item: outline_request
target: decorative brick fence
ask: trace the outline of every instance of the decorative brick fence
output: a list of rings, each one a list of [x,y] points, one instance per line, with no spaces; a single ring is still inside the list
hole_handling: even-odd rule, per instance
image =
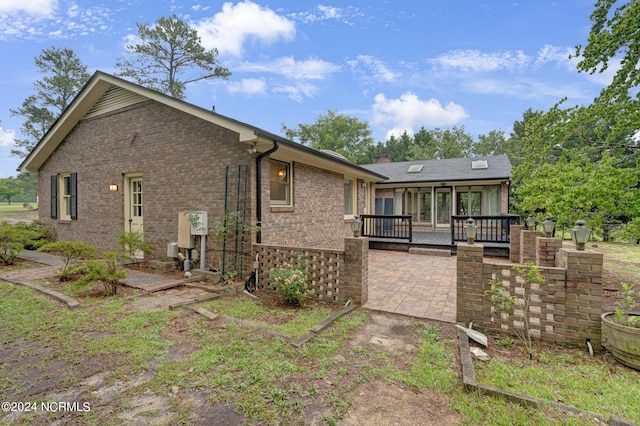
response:
[[[311,297],[317,300],[330,303],[343,304],[350,300],[354,303],[361,304],[366,303],[368,296],[368,238],[346,238],[344,242],[344,250],[301,248],[274,246],[259,244],[254,245],[259,256],[258,288],[278,292],[277,287],[271,281],[269,274],[270,270],[287,264],[300,267],[306,267],[308,274],[308,290]]]
[[[529,284],[512,269],[514,265],[483,258],[483,246],[479,244],[471,245],[462,242],[457,248],[457,321],[467,324],[471,321],[480,329],[508,333],[512,327],[523,328],[524,313],[522,308],[525,295],[530,299],[528,312],[530,335],[544,341],[573,346],[583,346],[588,338],[595,349],[601,346],[602,280],[603,254],[590,251],[578,251],[574,249],[561,248],[562,240],[555,238],[544,238],[536,231],[525,231],[521,225],[511,226],[511,260],[535,263],[546,278],[543,284]],[[493,307],[490,296],[485,296],[484,292],[490,289],[490,280],[499,280],[517,300],[512,313],[499,315]]]

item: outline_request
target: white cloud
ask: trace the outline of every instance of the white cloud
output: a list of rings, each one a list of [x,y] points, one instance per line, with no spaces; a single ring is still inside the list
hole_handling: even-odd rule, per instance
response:
[[[418,96],[410,92],[406,92],[396,99],[387,99],[384,94],[379,94],[375,96],[375,101],[372,108],[373,114],[373,123],[378,124],[389,124],[393,127],[391,131],[395,134],[404,132],[405,130],[412,134],[414,127],[421,126],[440,126],[457,124],[461,121],[467,119],[468,115],[462,106],[451,102],[443,107],[437,99],[432,98],[425,101],[419,99]]]
[[[4,130],[1,126],[0,129],[0,148],[14,147],[15,131],[13,130]]]
[[[575,54],[575,49],[566,47],[563,48],[547,44],[539,50],[534,64],[535,67],[540,67],[552,62],[569,70],[576,70],[576,66],[579,59],[575,57],[570,58],[570,55]]]
[[[460,69],[464,71],[481,72],[504,70],[510,71],[526,67],[532,59],[522,51],[511,52],[505,51],[490,53],[484,53],[478,50],[456,50],[451,52],[441,55],[433,59],[429,59],[428,62],[438,67],[445,69]]]
[[[247,78],[249,79],[243,79],[238,82],[230,82],[227,86],[228,91],[231,93],[240,93],[248,95],[261,95],[266,93],[267,85],[264,79]]]
[[[347,62],[353,71],[358,72],[362,72],[362,68],[365,68],[372,73],[374,79],[387,83],[396,81],[402,75],[389,69],[385,63],[369,55],[358,55],[356,59],[348,61]]]
[[[249,39],[254,39],[264,43],[272,43],[281,39],[286,40],[292,39],[295,34],[295,26],[293,22],[269,9],[256,4],[248,0],[235,4],[229,3],[224,3],[221,10],[212,17],[201,21],[195,25],[204,46],[209,49],[216,48],[221,55],[241,56],[244,52],[243,45]]]
[[[210,6],[203,6],[199,4],[198,4],[191,6],[191,10],[196,11],[206,11],[210,9]]]
[[[307,97],[312,98],[317,94],[318,90],[316,86],[310,83],[306,82],[300,82],[294,85],[285,85],[275,88],[273,92],[279,93],[283,93],[293,100],[297,102],[302,102],[303,98]]]
[[[101,6],[82,7],[72,1],[59,4],[57,0],[48,0],[22,1],[26,6],[20,9],[6,9],[12,4],[14,0],[0,0],[0,40],[19,39],[26,39],[35,40],[44,38],[69,39],[94,33],[98,31],[106,31],[111,27],[112,10]],[[32,12],[33,5],[38,5],[39,9]]]
[[[333,20],[344,20],[344,10],[340,8],[333,7],[321,5],[317,5],[313,10],[305,12],[295,13],[288,15],[293,19],[299,21],[305,24],[308,24],[320,21]]]
[[[294,80],[324,80],[327,76],[340,70],[340,66],[319,59],[311,58],[307,60],[297,61],[292,57],[282,57],[271,62],[259,63],[245,63],[236,67],[237,71],[250,72],[266,72],[281,75]]]
[[[0,0],[0,13],[12,14],[22,12],[32,15],[43,16],[48,16],[52,15],[57,6],[58,0]]]

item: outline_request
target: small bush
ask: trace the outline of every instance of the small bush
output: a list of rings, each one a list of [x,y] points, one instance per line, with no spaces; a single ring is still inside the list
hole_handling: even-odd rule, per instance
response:
[[[13,226],[20,228],[32,233],[32,238],[25,244],[24,248],[27,250],[36,250],[40,247],[54,240],[51,230],[39,221],[35,220],[28,224],[26,223],[19,223]]]
[[[38,251],[60,255],[65,258],[65,264],[60,273],[61,281],[68,276],[68,267],[71,260],[79,260],[94,259],[97,254],[97,247],[89,245],[81,241],[60,241],[46,244],[39,248]]]
[[[127,276],[127,273],[123,270],[118,262],[116,252],[105,252],[102,259],[88,259],[77,269],[82,273],[82,277],[78,281],[79,286],[93,282],[99,282],[103,284],[105,296],[116,295],[119,281]]]
[[[23,224],[11,224],[5,220],[0,223],[0,264],[12,265],[15,258],[28,244],[39,238],[39,233]]]
[[[275,268],[270,271],[270,277],[279,289],[280,293],[284,298],[286,303],[293,306],[298,306],[307,295],[306,292],[307,272],[303,270],[290,265],[286,265],[279,268]]]
[[[620,324],[638,327],[640,327],[640,316],[636,315],[635,316],[637,304],[636,299],[637,295],[634,284],[622,283],[619,293],[619,297],[618,306],[615,310],[615,320]]]
[[[117,242],[119,246],[118,255],[124,259],[137,264],[140,260],[136,254],[137,253],[141,252],[148,255],[154,251],[144,241],[142,232],[135,231],[133,232],[120,232],[117,236]]]

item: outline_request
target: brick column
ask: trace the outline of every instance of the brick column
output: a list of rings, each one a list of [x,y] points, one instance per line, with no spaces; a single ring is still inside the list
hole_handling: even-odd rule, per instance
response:
[[[483,245],[477,244],[471,245],[464,243],[460,243],[457,247],[457,299],[456,303],[457,309],[456,321],[467,324],[471,321],[481,323],[483,311]]]
[[[510,225],[510,245],[509,260],[513,262],[520,262],[521,242],[521,234],[524,229],[524,225]]]
[[[530,262],[535,264],[536,260],[536,244],[535,240],[540,234],[538,231],[532,231],[524,230],[521,232],[520,249],[521,247],[519,263],[526,264]]]
[[[578,251],[574,249],[568,249],[560,248],[559,253],[559,266],[566,269],[566,306],[565,329],[568,343],[580,346],[586,345],[585,341],[589,338],[594,349],[599,349],[601,345],[601,328],[602,298],[603,293],[602,288],[603,254],[592,251]]]
[[[536,265],[546,267],[557,267],[556,259],[558,252],[562,246],[562,240],[558,238],[537,237],[535,246],[536,252]]]
[[[369,240],[365,237],[351,237],[344,240],[344,266],[341,278],[342,285],[341,286],[343,303],[349,300],[362,305],[366,303],[368,299],[368,254]]]

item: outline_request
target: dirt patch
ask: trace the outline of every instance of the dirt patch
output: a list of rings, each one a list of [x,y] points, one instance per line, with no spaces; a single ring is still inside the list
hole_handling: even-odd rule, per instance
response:
[[[5,377],[5,384],[11,388],[10,396],[12,401],[26,400],[33,396],[58,388],[64,388],[69,383],[78,382],[116,364],[107,357],[97,356],[83,362],[81,367],[68,360],[61,359],[56,353],[56,348],[50,344],[43,345],[38,342],[27,342],[20,339],[12,342],[3,344],[0,350],[0,369]]]
[[[17,270],[37,268],[42,266],[41,264],[27,260],[19,258],[15,258],[11,265],[0,263],[0,273],[2,273]]]
[[[340,423],[345,426],[373,425],[386,426],[426,426],[453,425],[460,424],[461,420],[460,416],[449,409],[449,399],[444,395],[428,391],[419,391],[379,380],[373,380],[359,386],[354,390],[352,396],[353,400],[351,408]]]
[[[30,223],[34,221],[39,219],[39,214],[37,209],[35,210],[27,210],[19,212],[4,213],[0,214],[0,221],[6,221],[10,223],[19,223],[21,222],[26,223]]]
[[[383,314],[370,315],[370,320],[362,328],[361,332],[357,334],[349,344],[353,347],[365,347],[369,346],[389,352],[402,352],[413,353],[417,348],[416,343],[417,337],[415,333],[415,320],[411,318],[387,315]]]

